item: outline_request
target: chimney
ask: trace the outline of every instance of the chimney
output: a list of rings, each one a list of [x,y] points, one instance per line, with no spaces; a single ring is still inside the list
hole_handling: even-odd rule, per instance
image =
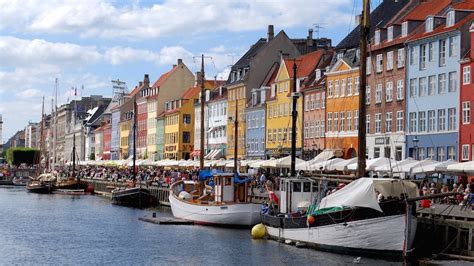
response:
[[[267,41],[267,42],[271,41],[274,37],[274,26],[272,25],[268,25]]]
[[[178,59],[177,61],[177,65],[179,65],[183,63],[182,60],[183,59]]]
[[[308,31],[307,44],[307,46],[313,46],[313,29],[310,28]]]
[[[202,79],[202,75],[200,71],[196,72],[196,86],[201,85],[203,80]]]
[[[150,81],[149,80],[149,76],[150,75],[146,74],[144,76],[144,81],[143,82],[145,86],[145,87],[149,87]]]
[[[141,80],[139,83],[139,87],[140,87],[144,84],[143,83]]]

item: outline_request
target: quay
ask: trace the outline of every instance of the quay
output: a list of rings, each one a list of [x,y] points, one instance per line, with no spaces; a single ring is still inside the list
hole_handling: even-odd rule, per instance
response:
[[[154,217],[140,217],[138,220],[150,223],[156,224],[175,225],[194,225],[194,223],[195,222],[186,220],[170,217],[164,217],[160,218]]]

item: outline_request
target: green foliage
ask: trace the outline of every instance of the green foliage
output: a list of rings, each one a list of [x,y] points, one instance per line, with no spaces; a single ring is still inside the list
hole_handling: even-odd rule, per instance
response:
[[[6,152],[7,162],[12,165],[17,165],[17,166],[24,163],[25,164],[29,165],[38,164],[40,161],[40,152],[38,149],[28,148],[20,147],[22,148],[16,147],[18,148],[9,148]]]

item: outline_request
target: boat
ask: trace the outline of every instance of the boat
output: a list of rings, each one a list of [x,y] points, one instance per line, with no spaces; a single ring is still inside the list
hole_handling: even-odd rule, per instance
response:
[[[12,181],[13,185],[18,186],[26,186],[31,180],[32,179],[28,176],[26,177],[14,177]]]
[[[152,206],[154,203],[154,199],[149,190],[143,187],[133,187],[129,188],[117,188],[112,191],[112,203],[118,205],[139,208],[146,208]]]
[[[417,226],[416,217],[416,206],[408,199],[418,197],[417,185],[410,181],[386,178],[360,178],[324,198],[317,204],[300,204],[305,203],[318,202],[318,194],[325,191],[316,188],[327,187],[327,183],[316,185],[316,181],[309,179],[294,178],[281,180],[280,186],[287,189],[281,191],[281,201],[279,205],[279,210],[268,212],[262,215],[262,221],[270,238],[279,241],[294,243],[302,243],[309,247],[332,252],[380,257],[402,257],[407,256],[411,253]],[[377,198],[377,191],[385,197],[380,203]]]
[[[37,173],[37,169],[33,168],[29,168],[21,166],[17,168],[12,168],[10,171],[13,178],[12,181],[13,185],[20,186],[26,186],[26,185],[30,180],[31,182],[31,176],[33,176]]]
[[[53,184],[49,182],[38,180],[35,180],[31,181],[26,185],[27,191],[31,193],[44,194],[51,194],[54,188],[53,189]]]
[[[197,224],[224,226],[251,226],[257,224],[260,220],[261,204],[252,203],[248,194],[249,188],[248,179],[242,180],[231,173],[224,173],[222,174],[214,174],[214,187],[212,191],[205,187],[203,181],[179,181],[172,184],[170,190],[169,200],[172,212],[174,217],[192,221]]]

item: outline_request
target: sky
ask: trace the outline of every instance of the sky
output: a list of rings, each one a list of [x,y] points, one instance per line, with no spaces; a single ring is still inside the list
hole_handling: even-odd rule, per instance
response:
[[[41,117],[42,99],[44,95],[46,114],[51,112],[56,77],[58,81],[58,105],[74,98],[72,87],[78,87],[77,97],[92,95],[112,96],[112,80],[120,79],[126,82],[129,90],[142,81],[144,74],[149,74],[152,83],[162,74],[170,69],[180,57],[193,73],[199,71],[201,54],[205,55],[205,72],[207,78],[227,78],[229,66],[236,62],[259,38],[266,38],[268,24],[274,25],[276,34],[283,29],[290,38],[306,38],[308,29],[320,24],[319,36],[331,38],[334,46],[355,27],[355,14],[360,13],[361,0],[164,0],[158,1],[93,0],[0,0],[0,113],[3,117],[3,143],[30,122],[38,122]]]

